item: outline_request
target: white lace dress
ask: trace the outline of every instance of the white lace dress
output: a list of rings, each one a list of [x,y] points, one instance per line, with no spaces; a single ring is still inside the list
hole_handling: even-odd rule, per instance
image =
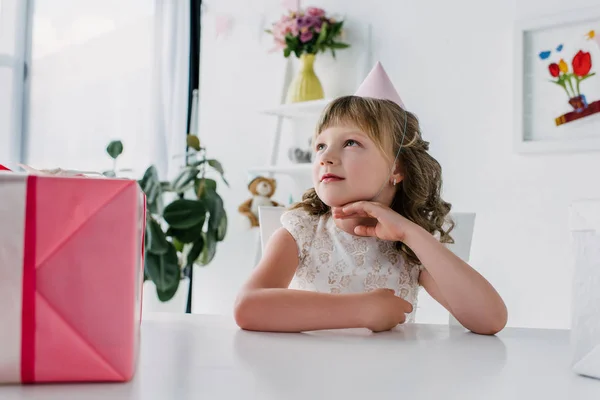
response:
[[[395,248],[393,242],[384,241],[377,238],[356,236],[339,229],[329,214],[322,216],[312,216],[302,209],[285,211],[281,218],[281,223],[295,239],[299,249],[299,264],[289,288],[331,293],[355,293],[364,292],[379,288],[393,289],[397,295],[413,304],[413,312],[407,315],[407,322],[413,322],[416,313],[419,288],[418,280],[420,271],[419,267],[407,267],[400,254]]]

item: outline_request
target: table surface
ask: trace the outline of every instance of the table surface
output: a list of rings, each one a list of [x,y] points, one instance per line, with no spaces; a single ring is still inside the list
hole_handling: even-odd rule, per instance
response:
[[[0,400],[32,399],[56,400],[133,399],[267,399],[271,400],[298,399],[487,399],[600,399],[600,380],[579,376],[570,370],[569,330],[507,328],[496,336],[483,336],[470,333],[461,328],[442,325],[406,324],[388,332],[376,333],[361,329],[323,331],[297,334],[253,332],[240,330],[230,318],[219,316],[175,314],[151,314],[142,323],[141,353],[135,378],[127,383],[30,385],[0,386]]]

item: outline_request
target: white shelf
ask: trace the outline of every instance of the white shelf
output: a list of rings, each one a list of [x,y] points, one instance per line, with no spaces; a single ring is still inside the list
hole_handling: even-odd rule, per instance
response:
[[[300,117],[307,117],[319,115],[325,107],[332,99],[319,99],[321,100],[316,100],[296,103],[282,104],[272,108],[260,111],[262,114],[285,117],[287,118]]]
[[[310,176],[312,169],[312,163],[302,163],[300,164],[281,165],[269,166],[259,166],[250,168],[247,170],[251,173],[278,173],[282,174],[293,175]]]

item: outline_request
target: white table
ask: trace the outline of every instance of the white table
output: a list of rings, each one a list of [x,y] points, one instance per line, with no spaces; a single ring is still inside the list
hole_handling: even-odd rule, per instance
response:
[[[262,333],[242,331],[227,317],[177,314],[153,314],[143,321],[141,354],[137,374],[133,381],[125,384],[79,384],[0,387],[0,400],[32,399],[48,400],[141,399],[147,400],[262,399],[277,400],[300,399],[462,399],[511,399],[600,399],[600,380],[578,376],[570,371],[569,331],[560,330],[506,329],[496,337],[474,335],[460,328],[438,325],[403,325],[390,332],[374,334],[366,330],[326,331],[297,334]]]

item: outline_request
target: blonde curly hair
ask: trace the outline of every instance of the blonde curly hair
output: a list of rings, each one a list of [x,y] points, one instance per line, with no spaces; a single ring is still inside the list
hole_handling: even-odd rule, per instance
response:
[[[455,224],[449,216],[452,205],[441,198],[442,180],[441,165],[428,152],[430,143],[422,139],[418,118],[392,101],[354,96],[343,96],[332,101],[322,113],[314,134],[313,140],[324,130],[332,126],[347,124],[352,124],[368,135],[379,147],[383,155],[393,162],[403,140],[402,148],[398,157],[398,162],[402,168],[404,177],[396,192],[391,208],[409,220],[417,224],[435,236],[443,243],[455,243],[450,234]],[[291,206],[291,210],[301,208],[313,215],[323,215],[330,212],[330,207],[319,198],[313,187],[304,193],[301,201]],[[410,265],[419,265],[420,261],[411,249],[401,242],[396,242],[396,247]]]

